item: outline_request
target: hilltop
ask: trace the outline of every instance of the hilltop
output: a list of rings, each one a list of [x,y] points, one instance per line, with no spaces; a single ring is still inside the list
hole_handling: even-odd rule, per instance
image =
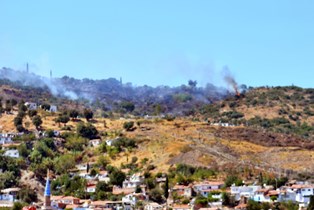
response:
[[[147,85],[143,86],[135,86],[130,83],[124,83],[114,78],[95,80],[85,78],[81,80],[65,76],[61,78],[48,78],[24,71],[17,71],[7,68],[2,68],[0,71],[0,84],[2,87],[3,98],[14,98],[19,100],[30,101],[38,103],[48,102],[60,106],[68,107],[83,106],[91,108],[95,110],[98,109],[102,112],[111,112],[124,114],[130,112],[135,115],[141,116],[150,115],[171,114],[183,116],[194,112],[197,107],[223,99],[230,93],[226,89],[209,84],[205,87],[197,87],[197,82],[190,80],[187,84],[176,87],[163,86],[151,87]]]

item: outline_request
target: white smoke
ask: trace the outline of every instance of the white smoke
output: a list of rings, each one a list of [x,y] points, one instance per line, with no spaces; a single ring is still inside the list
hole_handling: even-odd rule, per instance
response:
[[[16,71],[11,69],[5,68],[4,68],[0,70],[0,79],[7,79],[14,82],[18,82],[25,86],[39,87],[44,88],[44,87],[48,87],[49,91],[55,96],[61,96],[66,97],[70,99],[75,100],[79,98],[77,94],[73,91],[69,90],[62,84],[56,80],[52,78],[50,78],[39,76],[35,74],[26,72],[27,71]]]

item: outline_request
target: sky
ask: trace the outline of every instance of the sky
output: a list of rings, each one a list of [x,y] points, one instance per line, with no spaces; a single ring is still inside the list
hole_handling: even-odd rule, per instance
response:
[[[224,86],[223,75],[227,73],[233,75],[238,83],[250,86],[270,86],[295,85],[303,87],[313,87],[314,69],[314,1],[308,0],[254,0],[199,0],[195,1],[179,0],[160,0],[156,1],[138,0],[127,1],[101,0],[86,1],[78,0],[30,1],[2,0],[0,4],[0,68],[7,67],[19,70],[25,70],[27,61],[31,72],[45,76],[52,70],[53,77],[61,77],[65,75],[77,78],[106,79],[112,77],[137,85],[147,85],[154,86],[163,85],[176,86],[187,83],[189,79],[196,80],[200,86],[211,83]]]

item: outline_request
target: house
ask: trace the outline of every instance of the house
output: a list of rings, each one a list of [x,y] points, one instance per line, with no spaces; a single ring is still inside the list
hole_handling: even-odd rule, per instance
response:
[[[238,186],[232,185],[230,188],[230,194],[234,196],[236,201],[240,201],[241,197],[244,197],[249,198],[253,197],[255,192],[260,189],[261,189],[261,186],[254,185],[246,186]]]
[[[296,200],[296,191],[295,191],[290,188],[283,187],[279,192],[277,200],[279,202],[286,202],[290,201],[295,202]]]
[[[24,105],[30,110],[37,110],[38,106],[37,107],[37,103],[30,102],[26,102]]]
[[[96,192],[96,183],[87,183],[86,185],[85,192],[92,193]]]
[[[144,206],[144,210],[162,210],[163,208],[163,206],[157,203],[153,202],[151,203],[149,203]]]
[[[5,201],[12,202],[12,206],[16,198],[17,194],[20,190],[20,188],[9,188],[1,190],[0,197],[0,201]]]
[[[0,134],[0,145],[7,144],[9,144],[13,143],[12,138],[13,137],[7,134]]]
[[[193,185],[193,189],[196,193],[200,194],[205,197],[207,197],[210,192],[221,189],[223,187],[224,183],[225,182],[218,182],[220,181],[215,182],[211,182],[208,181],[204,182],[196,184]]]
[[[296,196],[295,201],[300,203],[304,203],[308,204],[310,200],[310,196],[314,195],[314,185],[302,184],[291,185],[291,189],[296,192]]]
[[[98,180],[101,181],[108,183],[109,183],[110,179],[108,175],[108,172],[106,171],[99,171],[98,175],[97,176]]]
[[[193,207],[187,204],[179,204],[181,205],[177,204],[174,204],[172,207],[173,210],[192,210],[193,208]]]
[[[69,204],[74,204],[79,205],[80,203],[80,199],[72,196],[51,196],[51,201],[55,203],[60,203],[68,205]]]
[[[19,158],[19,151],[15,149],[10,149],[12,150],[7,150],[5,151],[4,156],[15,158]]]
[[[128,179],[124,180],[122,184],[123,188],[135,188],[139,186],[143,183],[144,180],[142,176],[141,177],[139,173],[135,173],[137,174],[134,174],[130,177]]]
[[[123,194],[126,195],[130,194],[135,192],[136,188],[121,188],[117,186],[113,186],[112,194],[117,195]]]
[[[172,189],[172,191],[177,193],[178,195],[188,197],[188,198],[192,196],[192,187],[190,186],[179,185],[175,185]]]
[[[84,163],[76,165],[76,168],[80,171],[89,171],[89,169],[96,163],[94,162],[87,162],[89,163]]]
[[[89,209],[108,209],[127,210],[131,210],[131,207],[129,205],[125,205],[121,202],[123,201],[94,201],[90,204]]]
[[[81,172],[77,175],[84,179],[89,180],[95,180],[97,178],[97,174],[96,176],[92,176],[89,172],[83,171]]]
[[[95,140],[90,140],[89,143],[90,146],[95,147],[99,146],[101,142],[101,140],[99,139],[93,139]]]
[[[271,202],[273,197],[273,196],[278,197],[279,193],[280,195],[279,189],[278,191],[276,190],[272,190],[272,188],[273,187],[269,186],[265,188],[262,188],[258,190],[254,193],[253,200],[259,202]]]
[[[57,106],[53,105],[50,105],[49,113],[50,112],[57,112]]]
[[[126,195],[122,197],[122,202],[125,204],[129,204],[134,207],[135,205],[136,207],[136,205],[139,200],[143,201],[148,199],[149,198],[145,195],[147,194],[141,193],[132,193],[127,195]]]

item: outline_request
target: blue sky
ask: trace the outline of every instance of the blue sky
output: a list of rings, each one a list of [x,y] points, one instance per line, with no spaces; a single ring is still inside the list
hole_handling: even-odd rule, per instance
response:
[[[28,1],[2,0],[0,4],[0,67],[10,67],[21,70],[25,68],[26,62],[30,62],[30,71],[49,77],[50,68],[56,78],[66,75],[78,78],[104,79],[109,77],[122,78],[124,82],[131,82],[136,85],[166,85],[175,86],[186,83],[190,79],[197,80],[201,86],[209,82],[223,86],[222,73],[226,67],[239,83],[254,86],[268,85],[272,86],[293,84],[304,87],[313,87],[314,69],[314,1],[306,0],[293,1],[283,0],[244,1],[240,0],[213,1],[209,0],[189,1],[185,0],[133,1],[80,1],[76,0]]]

